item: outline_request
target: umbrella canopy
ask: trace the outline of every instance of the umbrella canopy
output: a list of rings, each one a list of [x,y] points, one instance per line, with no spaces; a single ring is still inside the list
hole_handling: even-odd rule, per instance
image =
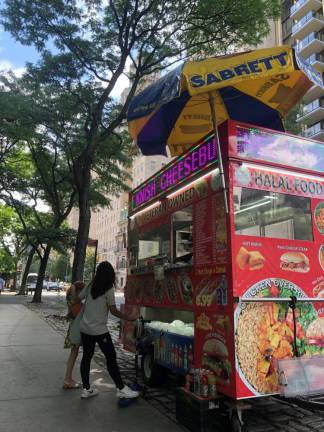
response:
[[[188,61],[170,72],[145,89],[131,100],[128,112],[128,122],[130,134],[144,155],[167,154],[166,147],[168,147],[172,156],[180,155],[189,147],[214,130],[214,123],[218,125],[229,118],[276,130],[283,130],[282,119],[314,84],[324,87],[321,74],[311,67],[288,45],[273,48],[250,51],[242,53],[206,59],[202,61]]]

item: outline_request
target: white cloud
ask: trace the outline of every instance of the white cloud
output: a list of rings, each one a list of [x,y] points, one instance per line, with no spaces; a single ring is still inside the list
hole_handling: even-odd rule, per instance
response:
[[[17,77],[21,77],[25,71],[25,68],[23,67],[14,67],[14,65],[9,61],[5,59],[1,59],[3,60],[0,60],[0,71],[3,72],[7,72],[12,71]]]

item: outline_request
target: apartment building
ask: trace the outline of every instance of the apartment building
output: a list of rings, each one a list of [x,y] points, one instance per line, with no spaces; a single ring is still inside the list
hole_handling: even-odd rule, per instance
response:
[[[291,44],[307,62],[322,73],[324,72],[324,31],[323,2],[320,0],[300,0],[296,1],[288,0],[283,0],[282,27],[282,33],[283,43]],[[297,121],[301,122],[304,126],[304,136],[324,142],[324,90],[317,86],[313,86],[304,97],[304,103],[303,110]]]

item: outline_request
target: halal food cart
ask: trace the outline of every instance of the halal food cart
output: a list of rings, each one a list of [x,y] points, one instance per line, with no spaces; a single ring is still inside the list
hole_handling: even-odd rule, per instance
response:
[[[216,142],[212,134],[175,159],[130,193],[128,246],[129,266],[125,296],[125,308],[139,309],[151,338],[146,339],[150,345],[143,357],[144,374],[148,380],[163,376],[163,370],[171,369],[186,375],[191,367],[194,371],[194,387],[186,387],[205,399],[213,397],[216,383],[217,393],[236,401],[279,393],[290,395],[323,392],[324,379],[320,369],[324,364],[324,182],[324,157],[323,144],[310,140],[229,120],[219,126],[226,190],[222,187]],[[134,327],[128,322],[122,330],[125,348],[135,350]],[[225,209],[225,199],[228,205],[228,214]]]

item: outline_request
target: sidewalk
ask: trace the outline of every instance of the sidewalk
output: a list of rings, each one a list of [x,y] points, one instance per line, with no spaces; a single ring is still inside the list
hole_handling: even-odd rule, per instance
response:
[[[1,385],[0,404],[0,431],[7,432],[28,432],[32,430],[44,432],[81,432],[85,431],[98,432],[146,432],[175,432],[184,431],[181,427],[173,423],[154,409],[141,398],[126,409],[119,408],[116,401],[115,389],[106,371],[93,362],[91,372],[91,380],[99,390],[99,396],[86,400],[80,400],[80,390],[65,391],[61,389],[68,351],[63,349],[63,338],[33,312],[20,303],[26,300],[20,297],[0,295],[0,381]],[[76,364],[75,377],[79,379],[79,363]]]

